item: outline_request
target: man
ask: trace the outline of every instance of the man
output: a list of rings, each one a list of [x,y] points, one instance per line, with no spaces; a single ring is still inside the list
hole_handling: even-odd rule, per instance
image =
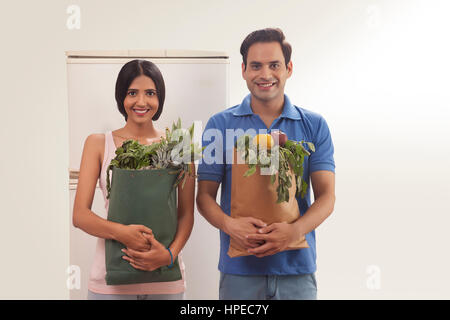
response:
[[[200,213],[214,226],[220,229],[220,258],[219,262],[220,278],[219,298],[224,300],[235,299],[317,299],[317,287],[315,278],[316,264],[315,228],[321,224],[333,211],[335,201],[334,150],[329,129],[324,119],[318,114],[293,105],[284,93],[285,82],[292,74],[293,66],[290,60],[291,46],[287,43],[281,30],[269,28],[255,31],[248,35],[241,45],[242,62],[242,74],[251,93],[240,104],[210,117],[203,138],[203,145],[208,147],[209,143],[214,143],[222,150],[216,150],[213,156],[223,154],[224,161],[212,163],[206,159],[199,165],[197,205]],[[301,217],[292,223],[275,223],[268,225],[256,218],[234,218],[230,217],[231,185],[231,164],[225,162],[226,146],[231,143],[226,141],[226,129],[260,130],[265,128],[269,133],[273,130],[280,130],[286,133],[289,139],[298,141],[303,140],[313,142],[317,150],[304,160],[304,179],[311,182],[315,200],[311,206],[309,187],[305,199],[297,198]],[[252,255],[230,258],[227,253],[231,237]],[[289,244],[303,236],[306,237],[309,247],[297,250],[286,250]],[[210,136],[206,134],[210,128],[222,133],[222,138],[209,142]],[[216,195],[221,183],[221,206],[216,203]]]

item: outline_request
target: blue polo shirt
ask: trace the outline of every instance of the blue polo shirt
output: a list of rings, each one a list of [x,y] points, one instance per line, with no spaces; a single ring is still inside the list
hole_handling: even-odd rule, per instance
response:
[[[221,195],[220,206],[225,213],[230,215],[231,199],[232,167],[225,157],[232,155],[232,150],[237,137],[229,133],[236,129],[242,129],[242,132],[256,130],[255,134],[260,134],[259,130],[267,130],[267,134],[276,129],[281,130],[287,134],[288,139],[298,141],[303,140],[314,143],[316,151],[309,156],[305,157],[303,177],[309,186],[305,198],[297,198],[301,216],[305,213],[311,205],[310,194],[311,187],[310,176],[311,172],[322,170],[334,171],[335,167],[333,155],[334,149],[329,129],[323,117],[318,114],[296,106],[292,105],[288,97],[284,96],[285,101],[282,114],[274,120],[270,128],[267,127],[259,116],[253,113],[250,105],[251,95],[244,97],[242,103],[214,115],[210,118],[205,128],[202,140],[205,155],[208,159],[203,159],[198,168],[198,180],[209,180],[221,183]],[[285,275],[311,273],[316,272],[316,251],[315,230],[305,235],[309,248],[285,251],[269,256],[261,258],[249,256],[231,258],[226,254],[229,248],[230,238],[226,233],[220,230],[220,256],[218,268],[221,272],[226,273],[244,275]]]

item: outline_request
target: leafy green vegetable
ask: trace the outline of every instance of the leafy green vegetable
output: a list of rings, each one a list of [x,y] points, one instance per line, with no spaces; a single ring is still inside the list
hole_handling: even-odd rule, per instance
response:
[[[303,165],[305,158],[315,151],[315,146],[311,142],[287,140],[284,146],[276,145],[270,149],[264,150],[258,150],[258,146],[254,145],[250,135],[243,135],[237,139],[235,146],[238,152],[242,155],[243,159],[249,168],[244,174],[244,176],[252,176],[256,171],[256,167],[264,168],[268,168],[271,175],[271,183],[274,184],[278,173],[277,204],[284,201],[289,202],[289,189],[292,185],[290,173],[291,167],[295,176],[296,188],[296,197],[301,196],[301,199],[305,197],[308,186],[307,182],[303,180],[304,167]],[[307,150],[304,145],[308,147],[311,152]]]
[[[150,145],[141,145],[137,140],[126,140],[121,147],[116,149],[116,157],[112,159],[107,169],[107,199],[109,199],[111,189],[110,180],[110,172],[114,167],[124,169],[135,170],[168,169],[174,169],[168,173],[175,174],[180,174],[174,186],[175,188],[181,181],[183,188],[187,177],[186,174],[190,176],[194,176],[190,164],[202,157],[202,150],[197,143],[192,143],[194,124],[187,130],[181,128],[181,121],[179,118],[177,123],[173,123],[172,129],[166,128],[166,136],[161,138],[161,141]]]

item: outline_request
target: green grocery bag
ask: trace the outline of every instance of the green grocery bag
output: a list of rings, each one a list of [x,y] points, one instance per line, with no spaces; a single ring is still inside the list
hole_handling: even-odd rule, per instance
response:
[[[173,240],[177,229],[177,189],[174,185],[178,175],[178,171],[171,169],[138,170],[122,169],[114,167],[112,171],[111,190],[109,201],[108,220],[127,225],[132,224],[139,224],[144,225],[152,229],[155,238],[167,248]],[[182,278],[177,257],[170,268],[165,266],[153,271],[137,270],[121,257],[125,254],[120,250],[126,247],[121,243],[114,240],[106,239],[105,244],[106,274],[106,284],[111,285],[117,285],[141,283],[174,281]]]

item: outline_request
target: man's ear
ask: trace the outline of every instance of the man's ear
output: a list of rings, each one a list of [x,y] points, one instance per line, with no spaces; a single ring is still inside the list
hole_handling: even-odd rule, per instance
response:
[[[292,75],[293,69],[293,67],[292,60],[287,64],[288,78]]]
[[[246,67],[244,63],[242,61],[242,66],[241,64],[242,70],[242,77],[245,79],[244,75]]]

